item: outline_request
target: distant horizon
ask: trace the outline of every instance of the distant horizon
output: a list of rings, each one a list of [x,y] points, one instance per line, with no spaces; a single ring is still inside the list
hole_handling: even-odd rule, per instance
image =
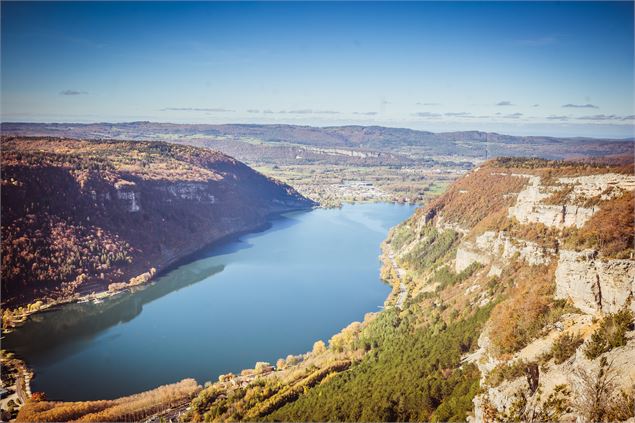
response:
[[[281,123],[320,126],[349,124],[390,126],[432,131],[473,130],[523,135],[611,138],[635,137],[635,113],[634,2],[171,2],[6,2],[1,3],[2,120],[39,122],[152,121],[218,124],[226,122],[269,124]]]
[[[230,126],[247,126],[251,125],[260,126],[289,126],[306,127],[324,129],[342,127],[374,127],[390,129],[403,129],[437,134],[442,133],[476,132],[518,137],[537,137],[560,138],[574,138],[603,140],[626,141],[635,141],[635,135],[623,137],[603,136],[569,135],[553,135],[541,133],[535,133],[527,134],[478,129],[464,129],[434,130],[422,128],[415,128],[404,126],[393,126],[382,124],[369,124],[347,123],[324,125],[317,125],[282,122],[269,123],[251,122],[225,122],[219,123],[197,122],[181,122],[150,120],[95,121],[88,121],[84,122],[74,121],[18,121],[9,120],[5,121],[0,121],[0,125],[9,124],[58,125],[95,125],[104,124],[117,125],[137,123],[163,124],[178,125],[198,125],[221,126],[225,125]]]

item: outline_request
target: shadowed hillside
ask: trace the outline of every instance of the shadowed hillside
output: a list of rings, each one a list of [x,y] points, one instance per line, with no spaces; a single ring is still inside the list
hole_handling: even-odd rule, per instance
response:
[[[314,204],[286,185],[266,177],[233,158],[212,150],[154,142],[91,141],[7,138],[2,140],[2,304],[11,307],[28,303],[36,299],[58,299],[143,283],[175,261],[225,236],[264,225],[269,214],[309,207]]]

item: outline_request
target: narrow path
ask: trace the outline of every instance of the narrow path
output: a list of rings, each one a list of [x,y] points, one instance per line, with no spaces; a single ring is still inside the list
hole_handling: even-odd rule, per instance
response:
[[[399,293],[396,304],[396,308],[403,309],[403,304],[408,295],[408,291],[406,286],[403,281],[406,273],[405,270],[400,267],[397,263],[395,259],[394,253],[391,248],[389,254],[389,258],[393,267],[395,268],[400,284],[399,289]]]

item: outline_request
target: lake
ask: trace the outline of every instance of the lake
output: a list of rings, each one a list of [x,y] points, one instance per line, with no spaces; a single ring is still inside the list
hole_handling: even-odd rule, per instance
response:
[[[326,341],[349,323],[362,320],[365,313],[379,310],[391,289],[379,279],[381,241],[385,239],[389,228],[403,221],[412,214],[415,206],[391,204],[356,204],[337,209],[325,209],[288,213],[272,219],[270,228],[261,232],[241,236],[203,251],[136,292],[121,293],[98,304],[88,303],[70,304],[51,311],[34,315],[21,327],[3,340],[2,348],[16,352],[37,373],[31,385],[33,391],[43,391],[51,400],[78,400],[109,399],[136,393],[191,376],[201,383],[215,380],[221,374],[253,367],[256,361],[275,362],[279,357],[307,352],[318,338]]]

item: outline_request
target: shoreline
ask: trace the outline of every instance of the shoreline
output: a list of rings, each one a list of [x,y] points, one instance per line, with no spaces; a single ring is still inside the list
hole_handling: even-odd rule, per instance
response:
[[[249,226],[243,227],[239,230],[224,234],[204,245],[182,254],[160,265],[162,269],[146,272],[151,275],[145,282],[125,286],[115,290],[109,290],[108,285],[102,291],[81,295],[76,294],[69,298],[63,298],[45,303],[33,309],[27,307],[26,311],[10,321],[11,326],[7,328],[2,328],[0,340],[7,334],[19,329],[28,319],[37,314],[41,314],[53,311],[68,304],[88,302],[100,302],[123,294],[127,294],[137,290],[144,289],[154,282],[160,277],[193,259],[199,254],[209,249],[235,240],[245,235],[261,233],[271,227],[272,221],[287,213],[293,212],[310,211],[318,206],[303,208],[290,208],[269,213],[264,216],[264,222]],[[34,370],[29,367],[26,361],[16,356],[14,351],[2,350],[12,356],[6,360],[11,360],[18,370],[15,384],[6,387],[13,388],[16,393],[2,400],[3,404],[15,396],[20,397],[17,391],[23,391],[21,403],[16,406],[16,410],[22,407],[32,393],[30,383],[32,379],[36,376]],[[21,382],[22,389],[17,389],[17,385]]]
[[[272,226],[272,221],[287,213],[307,211],[325,207],[316,206],[308,208],[297,208],[279,211],[267,214],[265,222],[224,235],[191,252],[187,253],[172,261],[154,274],[152,278],[144,283],[123,288],[116,291],[102,291],[98,293],[90,294],[52,304],[47,304],[40,309],[29,313],[24,317],[20,324],[11,329],[17,329],[32,315],[42,312],[51,311],[66,304],[84,301],[100,301],[136,290],[144,289],[166,273],[193,259],[207,249],[233,241],[245,235],[257,234],[265,231]],[[375,311],[370,311],[366,314],[379,314],[390,307],[394,307],[395,299],[394,281],[392,277],[386,278],[382,275],[385,267],[391,268],[387,253],[386,241],[390,235],[392,228],[387,233],[385,238],[380,245],[381,252],[380,256],[379,279],[393,288],[388,294],[379,309]],[[27,392],[30,392],[30,381],[35,375],[34,371],[28,368],[24,361],[20,360],[24,365],[24,369],[30,372],[31,378],[25,379]],[[345,325],[332,335],[340,334],[346,329]],[[383,202],[393,204],[405,204],[398,202]],[[310,351],[299,355],[312,354]],[[359,202],[352,202],[349,204],[356,204]],[[3,334],[9,332],[3,330]]]
[[[1,356],[3,378],[10,378],[14,382],[2,387],[4,391],[13,392],[0,400],[0,410],[2,410],[2,417],[7,417],[3,414],[8,413],[12,414],[16,412],[31,398],[32,394],[30,384],[31,379],[34,377],[34,371],[28,368],[25,361],[16,357],[14,353],[2,349],[2,358]]]
[[[384,309],[391,307],[396,307],[403,310],[403,304],[408,296],[408,288],[404,282],[405,270],[401,269],[396,262],[391,246],[387,245],[386,240],[389,238],[390,232],[384,242],[382,242],[380,260],[382,264],[380,268],[380,279],[393,288],[386,298],[384,305]],[[404,272],[404,274],[399,273]]]
[[[154,268],[149,269],[148,272],[138,275],[130,280],[150,274],[149,278],[140,283],[125,283],[118,289],[109,289],[110,284],[106,285],[102,290],[85,294],[75,293],[69,297],[56,299],[39,305],[31,310],[30,306],[43,300],[37,299],[32,303],[18,307],[26,307],[24,312],[12,318],[9,322],[12,326],[2,329],[0,339],[21,326],[31,316],[49,311],[68,304],[93,301],[102,301],[134,289],[146,286],[168,272],[191,260],[205,250],[238,238],[247,234],[253,234],[263,232],[271,226],[271,220],[276,218],[286,213],[300,211],[309,211],[320,206],[315,206],[304,208],[292,208],[269,213],[264,216],[264,222],[242,228],[222,235],[215,239],[204,244],[185,251],[177,256],[170,259]]]

